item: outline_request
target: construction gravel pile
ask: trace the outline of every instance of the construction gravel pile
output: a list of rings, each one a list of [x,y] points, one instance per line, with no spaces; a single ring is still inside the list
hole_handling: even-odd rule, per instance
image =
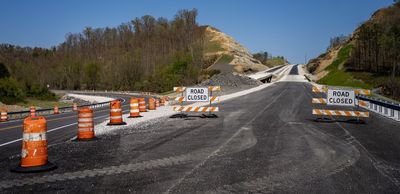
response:
[[[257,80],[248,77],[230,73],[223,73],[221,74],[215,75],[209,79],[204,81],[198,85],[201,86],[221,86],[223,93],[226,94],[243,90],[255,87],[263,84],[263,83]]]

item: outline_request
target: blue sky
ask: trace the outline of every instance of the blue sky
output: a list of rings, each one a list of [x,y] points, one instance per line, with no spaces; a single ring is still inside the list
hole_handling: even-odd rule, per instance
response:
[[[200,25],[211,25],[232,36],[252,52],[267,51],[275,55],[282,55],[286,57],[293,63],[303,63],[307,55],[308,59],[316,56],[325,51],[331,37],[343,34],[349,34],[362,22],[368,19],[375,10],[392,4],[393,0],[304,0],[300,1],[292,0],[177,0],[117,0],[113,1],[87,0],[38,0],[34,1],[28,0],[2,0],[0,8],[0,43],[7,43],[26,46],[51,47],[63,42],[66,34],[70,32],[74,33],[82,31],[85,26],[98,27],[115,26],[146,14],[156,17],[164,16],[171,19],[178,10],[196,8],[199,12],[198,21]]]

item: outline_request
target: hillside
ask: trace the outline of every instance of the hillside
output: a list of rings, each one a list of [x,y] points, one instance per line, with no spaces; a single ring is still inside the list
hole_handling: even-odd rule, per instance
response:
[[[355,87],[372,89],[376,92],[395,99],[400,99],[400,18],[400,2],[389,7],[378,10],[372,15],[370,19],[362,24],[355,30],[351,36],[338,42],[331,42],[331,45],[327,52],[322,54],[318,57],[309,61],[307,65],[308,70],[314,75],[314,80],[321,84],[343,86]]]
[[[222,72],[232,72],[245,73],[256,72],[269,69],[259,61],[253,57],[253,55],[243,46],[231,37],[215,28],[206,25],[205,30],[206,47],[205,49],[204,56],[207,58],[215,59],[214,61],[208,69],[216,69]]]

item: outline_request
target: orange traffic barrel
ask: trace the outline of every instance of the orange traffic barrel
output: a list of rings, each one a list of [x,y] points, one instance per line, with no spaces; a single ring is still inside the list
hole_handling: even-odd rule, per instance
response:
[[[94,132],[94,128],[93,111],[91,108],[87,107],[83,107],[78,110],[78,132],[77,139],[80,140],[90,140],[95,138]]]
[[[165,101],[164,97],[160,99],[160,106],[165,106]]]
[[[156,107],[160,107],[160,100],[158,99],[155,100]]]
[[[36,110],[34,106],[31,106],[30,109],[30,117],[35,117],[36,115]]]
[[[78,111],[77,103],[73,103],[73,108],[72,106],[73,111]]]
[[[148,102],[149,100],[149,108],[147,109],[152,110],[156,110],[156,108],[155,99],[153,98],[149,98]]]
[[[136,98],[131,98],[130,101],[130,116],[127,118],[132,118],[141,117],[139,107],[139,100]]]
[[[23,131],[22,146],[21,161],[19,165],[15,168],[10,171],[17,172],[38,172],[51,170],[56,168],[56,166],[48,161],[47,139],[46,136],[47,128],[46,119],[40,115],[36,117],[28,117],[24,119],[23,127],[24,127]]]
[[[3,122],[8,120],[8,114],[6,109],[1,109],[0,114],[0,122]]]
[[[147,112],[146,105],[146,103],[145,98],[141,98],[137,99],[139,100],[139,111],[142,112]]]
[[[106,125],[124,125],[127,123],[123,122],[122,114],[121,103],[119,100],[115,100],[110,102],[110,122]]]
[[[56,114],[60,114],[59,109],[57,104],[56,106],[55,104],[53,113]]]

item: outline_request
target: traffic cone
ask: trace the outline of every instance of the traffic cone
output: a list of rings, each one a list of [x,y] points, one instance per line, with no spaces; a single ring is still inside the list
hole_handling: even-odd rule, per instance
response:
[[[73,110],[74,111],[78,111],[78,108],[76,103],[73,103],[72,111]]]
[[[119,100],[115,100],[110,102],[110,122],[106,125],[126,125],[125,121],[124,123],[123,120],[122,115],[121,102]]]
[[[28,117],[24,119],[24,127],[22,145],[21,161],[19,165],[11,170],[13,172],[37,172],[48,171],[57,168],[56,166],[48,161],[47,141],[46,134],[47,128],[46,119],[40,115],[36,117]]]
[[[136,98],[131,98],[130,101],[130,116],[127,118],[132,118],[143,117],[138,113],[140,113],[139,106],[139,100]]]
[[[145,98],[140,98],[138,99],[139,101],[139,112],[147,112],[146,105],[146,103]]]
[[[160,107],[160,100],[159,99],[155,99],[155,101],[156,107]]]
[[[1,109],[0,118],[0,122],[4,122],[8,120],[8,116],[7,111],[6,109]]]
[[[77,140],[91,140],[95,138],[94,130],[93,111],[91,108],[87,107],[83,107],[78,110],[78,131]]]
[[[36,115],[36,110],[34,106],[31,106],[30,109],[30,117],[35,117]]]
[[[59,109],[57,104],[56,106],[55,104],[53,113],[56,114],[60,114]]]
[[[148,102],[149,100],[149,108],[147,109],[152,110],[156,110],[156,108],[155,99],[153,98],[149,98]]]

